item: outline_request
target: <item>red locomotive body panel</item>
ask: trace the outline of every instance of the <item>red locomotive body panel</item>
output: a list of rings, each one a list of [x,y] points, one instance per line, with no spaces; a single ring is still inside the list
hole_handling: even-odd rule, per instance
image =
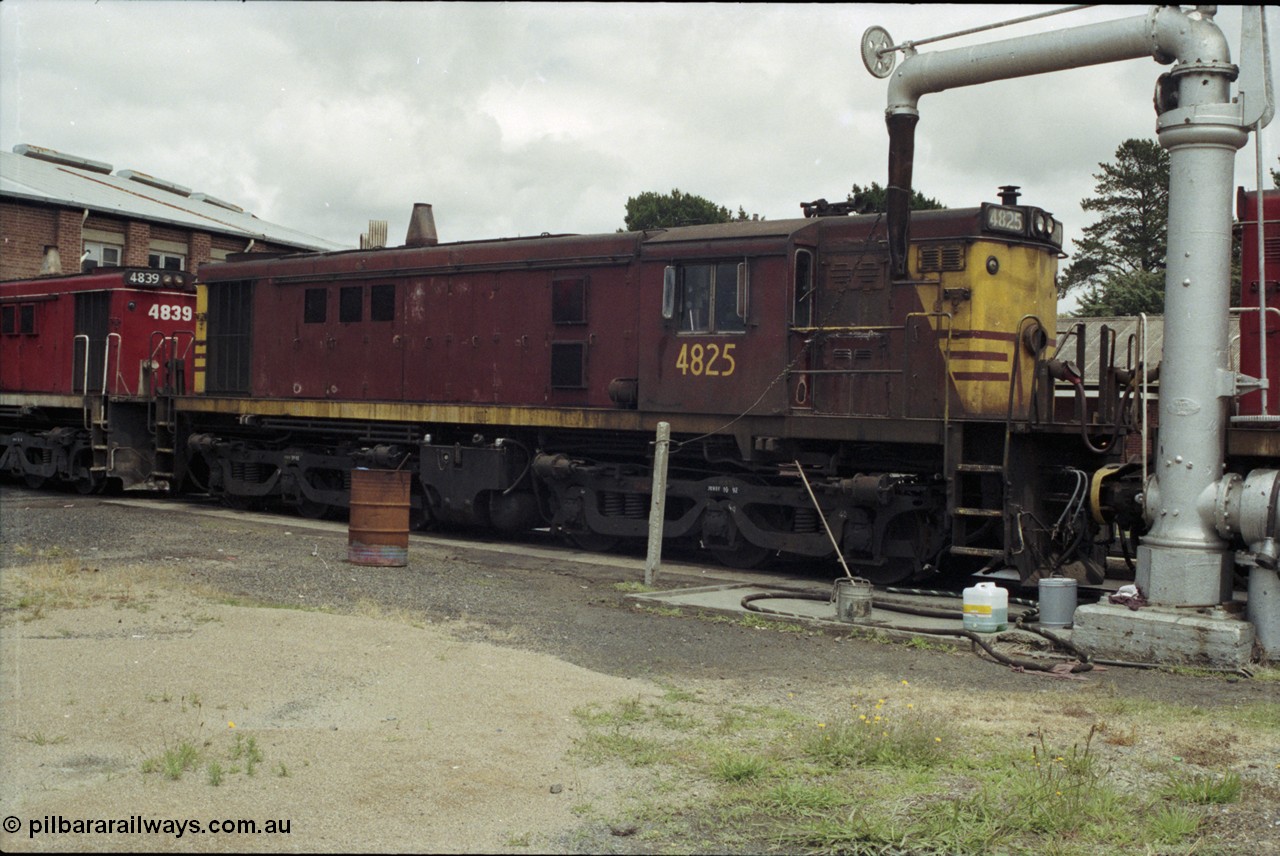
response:
[[[227,282],[254,282],[249,325],[252,330],[249,383],[239,387],[214,373],[209,391],[270,398],[592,407],[612,407],[607,390],[613,377],[635,376],[638,298],[635,286],[636,235],[608,235],[416,248],[239,262],[209,269],[206,279],[214,293]]]
[[[89,273],[0,283],[0,393],[36,393],[54,395],[77,395],[105,390],[110,395],[134,396],[147,394],[139,385],[144,365],[164,356],[160,340],[180,336],[180,350],[189,349],[195,333],[195,294],[189,278],[183,274],[140,269],[112,268]]]
[[[1242,305],[1253,310],[1242,312],[1240,319],[1240,368],[1244,374],[1258,378],[1262,373],[1262,328],[1259,323],[1258,309],[1265,306],[1266,375],[1270,381],[1267,397],[1267,415],[1280,415],[1280,190],[1264,191],[1262,208],[1265,275],[1260,275],[1258,260],[1258,196],[1256,192],[1245,192],[1241,188],[1237,195],[1237,215],[1243,226],[1241,268]],[[1262,393],[1258,390],[1242,396],[1239,401],[1239,413],[1243,415],[1262,415]]]

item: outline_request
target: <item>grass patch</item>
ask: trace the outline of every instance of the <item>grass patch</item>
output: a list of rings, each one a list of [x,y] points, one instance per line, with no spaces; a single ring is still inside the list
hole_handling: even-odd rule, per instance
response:
[[[694,693],[666,691],[660,698],[637,697],[577,711],[586,733],[574,752],[586,763],[621,763],[640,771],[641,780],[622,821],[645,831],[647,847],[659,852],[697,840],[699,851],[871,854],[968,854],[1041,852],[1060,856],[1149,852],[1216,852],[1204,807],[1239,800],[1247,784],[1234,774],[1186,776],[1167,775],[1167,760],[1144,758],[1130,748],[1152,725],[1151,712],[1199,725],[1199,709],[1152,705],[1139,714],[1127,710],[1122,724],[1095,722],[1079,727],[1074,741],[1038,727],[1015,742],[971,726],[963,728],[949,711],[933,710],[901,681],[882,698],[856,699],[837,715],[819,718],[788,707],[711,704]],[[1118,760],[1128,764],[1124,775],[1114,775]]]
[[[1243,783],[1239,775],[1232,771],[1221,775],[1199,774],[1188,776],[1184,774],[1171,776],[1164,792],[1166,796],[1179,801],[1196,805],[1219,805],[1237,802],[1240,798],[1243,788]]]

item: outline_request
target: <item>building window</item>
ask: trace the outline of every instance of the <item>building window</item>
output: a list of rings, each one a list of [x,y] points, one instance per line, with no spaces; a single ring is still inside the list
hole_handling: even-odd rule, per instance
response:
[[[323,288],[305,289],[304,298],[304,323],[310,324],[317,323],[324,323],[327,319],[327,298],[328,290]]]
[[[363,318],[362,308],[363,300],[363,290],[361,286],[340,287],[339,298],[339,322],[360,322]]]
[[[391,284],[370,286],[370,320],[376,322],[393,321],[395,316],[395,308],[396,286]]]
[[[124,246],[98,242],[85,241],[84,246],[85,257],[82,264],[82,268],[89,269],[96,267],[120,267]]]
[[[148,267],[155,269],[170,270],[175,270],[180,271],[185,269],[185,257],[178,254],[162,252],[151,252],[148,256]]]

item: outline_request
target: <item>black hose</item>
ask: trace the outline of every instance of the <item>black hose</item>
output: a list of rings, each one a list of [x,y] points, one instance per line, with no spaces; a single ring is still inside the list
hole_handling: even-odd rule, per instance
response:
[[[1052,672],[1056,666],[1029,660],[1018,660],[999,653],[985,640],[974,631],[964,630],[927,630],[890,625],[890,629],[930,635],[953,636],[967,638],[985,651],[994,659],[1006,665],[1028,671]],[[811,617],[756,606],[755,601],[766,599],[787,599],[832,602],[832,596],[800,592],[773,591],[750,594],[743,597],[739,605],[749,611],[796,618],[807,619]],[[1081,660],[1071,665],[1071,673],[1089,671],[1094,667],[1086,656],[1067,641],[1047,631],[1025,627],[1022,623],[1028,614],[1036,614],[1035,609],[1016,617],[1017,627],[1038,634],[1076,655]],[[934,610],[898,602],[872,599],[872,607],[924,617],[955,619],[955,611]]]

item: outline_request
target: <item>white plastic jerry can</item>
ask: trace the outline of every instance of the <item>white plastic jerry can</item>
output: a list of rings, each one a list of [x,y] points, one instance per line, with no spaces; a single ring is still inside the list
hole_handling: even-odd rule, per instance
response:
[[[995,632],[1008,629],[1008,592],[992,582],[982,582],[963,590],[963,627],[967,630],[979,632]]]

